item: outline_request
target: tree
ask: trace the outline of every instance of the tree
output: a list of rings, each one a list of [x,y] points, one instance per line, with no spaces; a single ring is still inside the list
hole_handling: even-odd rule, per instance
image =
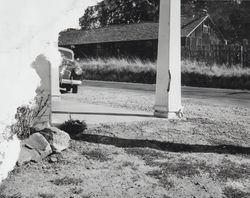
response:
[[[208,4],[209,9],[208,10],[212,18],[217,26],[221,31],[227,40],[232,43],[242,43],[243,38],[244,39],[250,39],[250,2],[247,0],[229,0],[225,1],[219,1],[213,4],[211,3]]]
[[[79,23],[82,29],[89,29],[99,27],[104,27],[109,25],[124,24],[158,21],[159,15],[159,0],[103,0],[94,6],[88,7],[85,11],[84,15],[79,19]]]
[[[218,28],[229,42],[230,43],[241,43],[244,38],[250,39],[250,0],[219,0],[215,1],[207,0],[181,0],[182,6],[182,14],[183,14],[189,17],[196,16],[200,15],[202,10],[206,10]]]
[[[181,9],[182,15],[189,17],[199,16],[206,9],[218,28],[227,40],[232,43],[239,42],[246,38],[250,40],[250,0],[218,0],[214,1],[208,0],[181,0]],[[88,7],[85,11],[83,16],[79,19],[79,23],[82,29],[89,29],[101,27],[105,27],[110,25],[135,23],[146,22],[158,22],[159,18],[159,4],[160,0],[103,0],[94,6]]]

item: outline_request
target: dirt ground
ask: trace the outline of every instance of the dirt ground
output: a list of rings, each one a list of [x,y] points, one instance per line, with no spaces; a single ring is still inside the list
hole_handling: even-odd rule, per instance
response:
[[[236,106],[220,105],[200,100],[183,98],[185,117],[182,121],[169,121],[165,120],[155,121],[146,120],[142,122],[122,123],[115,124],[109,123],[88,126],[88,130],[71,140],[71,147],[61,154],[55,154],[38,163],[29,163],[15,169],[4,182],[0,189],[0,197],[7,198],[13,197],[28,198],[34,197],[49,198],[78,198],[94,197],[169,198],[198,198],[223,197],[236,198],[240,197],[249,198],[250,196],[250,108]],[[152,111],[154,100],[154,93],[148,92],[88,87],[86,87],[77,95],[66,94],[62,96],[66,100],[77,100],[90,104],[103,104],[109,106],[148,111]]]

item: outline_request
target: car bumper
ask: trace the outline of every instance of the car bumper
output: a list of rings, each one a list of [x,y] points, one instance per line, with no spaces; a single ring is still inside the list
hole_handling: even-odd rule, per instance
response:
[[[61,84],[65,84],[74,85],[81,85],[82,83],[82,81],[78,80],[74,80],[62,79],[61,82]]]

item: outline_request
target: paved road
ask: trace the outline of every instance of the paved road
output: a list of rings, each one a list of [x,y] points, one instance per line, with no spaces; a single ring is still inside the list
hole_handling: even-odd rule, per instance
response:
[[[189,87],[182,87],[182,94],[184,98],[194,98],[201,99],[201,101],[207,101],[209,102],[221,104],[221,103],[231,105],[236,105],[243,106],[249,108],[250,108],[250,91],[239,90],[219,89],[209,88]]]
[[[240,106],[250,108],[250,91],[240,90],[220,89],[210,88],[188,87],[182,87],[182,97],[185,98],[192,98],[199,99],[203,102],[209,102],[219,104],[224,104]],[[124,83],[96,81],[84,81],[83,86],[94,86],[107,88],[124,89],[128,89],[136,91],[140,90],[141,91],[145,91],[154,92],[155,90],[155,86],[153,85],[138,84],[132,83]]]

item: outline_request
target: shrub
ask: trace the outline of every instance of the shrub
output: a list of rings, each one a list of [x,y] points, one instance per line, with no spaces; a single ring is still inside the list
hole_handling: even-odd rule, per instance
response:
[[[47,108],[49,104],[49,98],[48,96],[45,100],[43,97],[37,96],[36,95],[34,102],[35,103],[31,103],[28,105],[23,105],[17,108],[17,113],[16,111],[15,117],[16,123],[10,126],[11,132],[12,134],[16,134],[19,139],[24,139],[29,137],[32,133],[32,129],[34,125],[38,121],[43,117],[47,110]]]
[[[71,136],[75,135],[84,131],[87,129],[87,123],[86,125],[85,121],[74,120],[70,118],[69,120],[64,122],[64,123],[59,126],[59,130],[60,129],[64,131],[70,135]]]
[[[30,106],[26,105],[21,105],[23,106],[18,107],[15,115],[16,123],[11,126],[11,132],[17,135],[19,139],[24,139],[29,137],[31,133],[32,119],[32,110]]]

